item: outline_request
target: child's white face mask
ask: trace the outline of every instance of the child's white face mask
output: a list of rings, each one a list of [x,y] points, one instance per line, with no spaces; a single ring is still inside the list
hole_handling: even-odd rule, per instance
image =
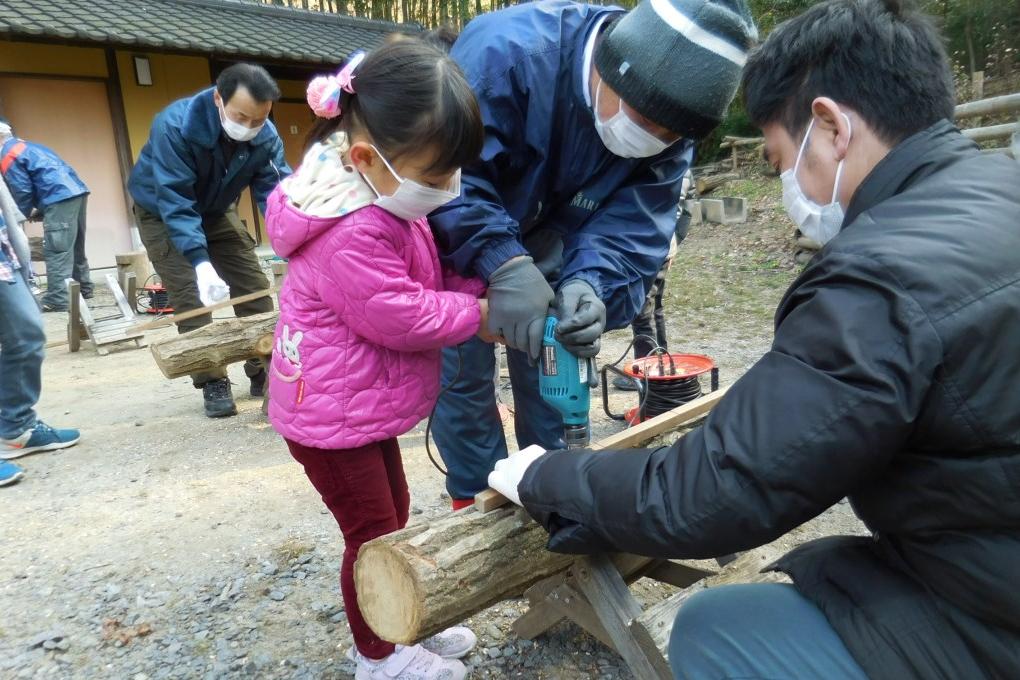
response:
[[[413,220],[425,217],[439,207],[459,197],[461,186],[461,170],[457,170],[448,189],[439,189],[428,187],[412,180],[401,177],[376,148],[371,146],[399,184],[392,195],[383,195],[376,189],[367,176],[363,176],[378,197],[373,203],[401,219]]]

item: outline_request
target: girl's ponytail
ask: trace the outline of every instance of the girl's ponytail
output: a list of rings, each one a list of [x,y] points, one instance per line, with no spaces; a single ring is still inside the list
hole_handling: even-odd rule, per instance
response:
[[[352,56],[337,74],[314,78],[307,88],[307,102],[318,118],[306,141],[306,149],[340,131],[350,136],[357,132],[364,133],[391,162],[405,154],[428,149],[435,154],[430,172],[451,172],[476,159],[484,143],[484,130],[477,101],[461,70],[445,53],[421,40],[404,40],[389,41],[368,55],[359,51]]]

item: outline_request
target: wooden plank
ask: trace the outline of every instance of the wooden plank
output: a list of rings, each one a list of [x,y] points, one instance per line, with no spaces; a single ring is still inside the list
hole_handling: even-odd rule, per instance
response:
[[[67,342],[70,352],[78,352],[80,348],[81,331],[80,306],[82,300],[80,296],[80,285],[77,281],[71,280],[67,283],[68,292],[69,308],[67,330]],[[63,343],[52,343],[46,346],[56,346]]]
[[[265,290],[252,293],[225,300],[193,310],[160,318],[150,322],[139,324],[135,330],[143,331],[168,326],[182,321],[200,316],[226,307],[233,306],[272,295],[274,291],[270,288]]]
[[[514,632],[522,639],[533,639],[544,633],[564,619],[566,617],[559,610],[546,602],[546,598],[560,585],[565,582],[566,574],[561,572],[537,583],[526,590],[524,596],[529,601],[529,608],[527,612],[516,619],[512,625]]]
[[[729,389],[727,386],[689,402],[593,444],[590,449],[594,451],[609,449],[623,449],[636,447],[661,434],[675,429],[708,413],[723,397]],[[477,512],[486,513],[501,507],[510,501],[494,489],[487,489],[475,495],[474,507]]]
[[[511,628],[520,639],[532,640],[546,632],[566,617],[551,605],[545,602],[540,602],[535,604],[531,604],[527,612],[519,617],[512,623]]]
[[[135,315],[116,277],[113,273],[106,273],[107,284],[115,299],[122,318],[126,320],[133,320]]]
[[[642,614],[641,606],[634,597],[609,557],[604,554],[579,559],[572,570],[573,577],[579,588],[593,608],[599,620],[614,644],[617,651],[627,664],[629,669],[638,680],[672,680],[670,669],[661,655],[650,656],[637,642],[630,631],[631,622]]]
[[[718,571],[703,569],[671,560],[664,560],[644,575],[648,578],[680,588],[685,588],[704,578],[715,575]]]
[[[614,435],[603,439],[592,446],[592,450],[617,449],[632,448],[705,415],[720,402],[728,391],[730,387],[724,387],[673,409]]]

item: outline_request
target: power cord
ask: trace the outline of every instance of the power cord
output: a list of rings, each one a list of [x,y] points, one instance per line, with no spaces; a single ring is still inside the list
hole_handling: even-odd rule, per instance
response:
[[[442,388],[436,400],[428,418],[425,433],[425,447],[429,460],[438,471],[445,476],[448,476],[449,472],[439,464],[433,454],[430,444],[431,429],[435,414],[440,400],[458,381],[461,374],[463,361],[461,345],[457,345],[457,369],[453,378],[446,386]]]

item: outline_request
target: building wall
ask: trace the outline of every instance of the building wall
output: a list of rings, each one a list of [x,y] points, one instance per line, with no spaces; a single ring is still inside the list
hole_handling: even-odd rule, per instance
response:
[[[136,160],[148,138],[151,124],[156,114],[172,102],[206,88],[211,84],[208,59],[201,57],[135,52],[117,50],[116,56],[132,158]],[[138,86],[136,82],[133,57],[137,55],[149,58],[153,86]]]
[[[148,138],[153,119],[161,110],[174,101],[209,87],[212,83],[209,58],[204,57],[118,49],[114,51],[117,74],[108,73],[105,47],[79,47],[0,40],[0,75],[9,74],[103,79],[118,78],[123,102],[123,115],[127,130],[127,151],[132,161],[137,159]],[[314,117],[304,104],[306,82],[296,80],[279,80],[283,96],[289,103],[280,106],[283,126],[280,131],[288,158],[291,162],[300,159],[303,140]],[[265,233],[261,218],[253,208],[250,193],[246,191],[240,200],[239,211],[249,230],[259,240],[265,243]],[[137,85],[133,56],[146,56],[149,60],[153,84],[149,86]],[[133,217],[127,213],[124,218],[132,223]]]
[[[106,78],[108,74],[104,50],[100,48],[84,48],[32,43],[15,42],[0,40],[0,72],[32,74]]]

